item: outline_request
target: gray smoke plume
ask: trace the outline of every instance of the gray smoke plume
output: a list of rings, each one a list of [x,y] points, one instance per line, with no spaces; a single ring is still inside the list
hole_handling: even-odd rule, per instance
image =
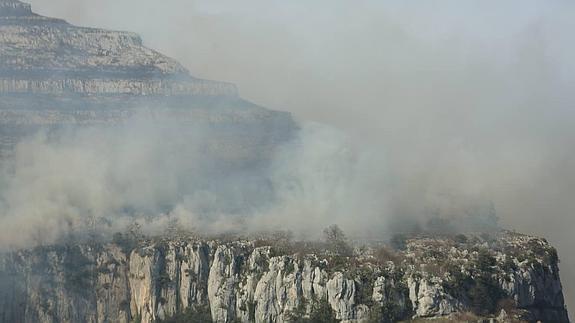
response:
[[[109,236],[138,221],[144,224],[144,229],[156,234],[174,220],[178,220],[181,227],[203,233],[248,232],[289,229],[307,237],[319,234],[329,223],[338,223],[357,235],[363,235],[369,230],[376,232],[384,229],[385,222],[390,213],[386,211],[383,174],[376,174],[381,167],[366,151],[356,151],[345,135],[330,127],[312,123],[304,123],[294,139],[281,145],[266,164],[256,168],[229,167],[219,161],[219,156],[209,152],[214,129],[196,122],[193,126],[155,112],[153,117],[144,111],[120,125],[80,127],[43,131],[20,142],[12,158],[4,161],[0,181],[0,247],[25,247],[93,234]],[[234,152],[230,150],[231,160],[233,164]]]

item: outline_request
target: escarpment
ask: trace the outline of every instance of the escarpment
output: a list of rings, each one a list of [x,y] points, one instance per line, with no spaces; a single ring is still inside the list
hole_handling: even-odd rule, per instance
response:
[[[140,37],[133,33],[75,26],[63,20],[41,16],[32,11],[30,5],[14,0],[0,0],[0,157],[9,156],[14,146],[20,139],[41,129],[51,129],[62,127],[119,124],[137,114],[155,115],[162,113],[193,125],[206,124],[212,129],[213,147],[241,147],[232,151],[220,151],[214,157],[225,158],[232,164],[258,163],[265,159],[277,144],[286,140],[296,127],[289,114],[269,110],[241,99],[234,84],[195,78],[178,62],[156,51],[144,46]]]
[[[110,95],[119,94],[142,95],[179,95],[238,96],[234,85],[228,83],[202,80],[192,77],[186,69],[174,60],[144,46],[140,37],[133,33],[74,26],[62,20],[44,17],[33,13],[29,5],[15,0],[0,1],[0,93],[58,94]]]
[[[170,319],[203,318],[203,322],[298,322],[326,316],[342,322],[393,322],[415,318],[468,320],[491,319],[498,322],[568,322],[557,264],[557,253],[542,239],[510,233],[503,233],[491,238],[468,235],[463,242],[461,237],[419,237],[407,240],[405,250],[392,250],[384,246],[357,248],[353,255],[343,255],[328,246],[305,243],[254,240],[229,242],[192,238],[173,238],[133,241],[120,235],[116,243],[54,246],[12,253],[3,257],[1,265],[2,283],[0,303],[4,310],[0,322],[159,322]]]
[[[15,0],[2,0],[0,3],[0,17],[9,17],[28,16],[32,16],[31,5]]]

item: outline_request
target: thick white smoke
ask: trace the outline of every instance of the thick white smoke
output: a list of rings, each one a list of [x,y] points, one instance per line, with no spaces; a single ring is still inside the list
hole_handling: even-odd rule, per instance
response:
[[[0,199],[2,231],[1,245],[40,243],[49,243],[80,228],[85,229],[91,226],[117,225],[118,217],[122,215],[136,216],[161,213],[164,207],[177,203],[183,191],[188,193],[200,178],[197,171],[205,161],[199,151],[199,142],[203,140],[201,126],[192,128],[149,118],[137,118],[120,127],[96,127],[81,129],[65,129],[55,132],[42,132],[21,142],[17,147],[13,159],[4,162]]]
[[[290,229],[307,236],[319,234],[324,227],[336,222],[357,235],[367,232],[383,231],[387,215],[382,164],[365,150],[357,150],[345,135],[330,127],[306,122],[294,139],[278,147],[269,164],[246,173],[240,168],[230,170],[221,165],[206,150],[214,133],[209,128],[196,123],[191,127],[172,118],[154,116],[144,113],[118,126],[102,126],[44,131],[19,143],[13,158],[5,161],[0,184],[0,247],[22,247],[56,242],[62,239],[77,237],[87,238],[89,234],[108,235],[122,230],[134,221],[144,224],[144,230],[164,230],[171,219],[177,219],[182,226],[200,233],[251,232],[266,230]],[[254,178],[264,185],[255,191],[249,189]],[[237,203],[243,199],[249,203]]]

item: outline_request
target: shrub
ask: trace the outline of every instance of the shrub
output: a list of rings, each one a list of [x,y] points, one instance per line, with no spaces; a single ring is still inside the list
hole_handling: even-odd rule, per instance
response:
[[[477,268],[478,272],[474,280],[474,284],[468,293],[471,303],[471,307],[473,312],[478,315],[493,314],[497,308],[497,303],[504,298],[505,294],[493,277],[494,267],[497,263],[495,258],[485,249],[480,249],[477,261]]]
[[[78,246],[68,246],[63,261],[63,268],[65,275],[65,288],[82,296],[86,296],[91,292],[96,274],[96,269],[94,261],[88,258]]]
[[[450,263],[446,268],[449,273],[449,279],[442,284],[447,293],[456,298],[468,301],[471,309],[473,313],[479,315],[494,314],[498,307],[498,303],[505,297],[505,293],[500,287],[498,283],[493,277],[496,260],[487,250],[481,249],[476,264],[475,275],[466,274],[462,272],[460,267],[454,264]]]
[[[407,249],[407,238],[405,235],[401,234],[397,234],[393,236],[390,241],[391,246],[396,250],[398,250],[402,251]]]
[[[517,270],[517,266],[514,261],[512,257],[507,256],[505,259],[505,261],[500,265],[502,270],[506,273],[511,273]]]
[[[504,295],[500,288],[492,278],[486,274],[482,274],[475,278],[473,287],[469,290],[469,295],[471,299],[471,308],[474,313],[480,315],[491,314],[495,313],[497,303],[501,300]]]
[[[309,322],[309,320],[306,316],[306,301],[302,300],[298,305],[297,307],[290,311],[286,314],[286,318],[287,322],[299,323],[308,322]]]
[[[449,272],[449,279],[443,283],[443,287],[447,293],[456,298],[463,299],[469,298],[468,291],[474,284],[474,282],[471,276],[466,274],[462,273],[461,269],[455,265],[451,264],[445,269]]]
[[[401,255],[386,247],[383,247],[376,249],[373,255],[376,260],[379,264],[383,265],[390,261],[396,264],[400,264],[403,259]]]
[[[340,256],[348,257],[353,255],[353,248],[349,245],[348,240],[346,236],[342,230],[336,225],[332,225],[325,229],[324,230],[324,238],[330,250]]]
[[[309,317],[305,317],[305,303],[301,303],[296,310],[288,315],[287,321],[293,323],[338,323],[341,321],[336,318],[336,315],[332,308],[327,299],[324,298],[317,302],[313,305]]]
[[[482,271],[483,272],[492,272],[492,267],[496,265],[497,263],[496,259],[486,250],[485,249],[481,249],[478,254],[478,259],[477,264],[478,270]]]
[[[507,313],[512,313],[517,310],[517,305],[514,299],[510,298],[505,298],[500,300],[499,300],[497,304],[497,311],[500,312],[500,310],[504,310]]]
[[[328,301],[324,298],[315,304],[314,305],[311,312],[310,317],[308,322],[321,323],[337,323],[341,321],[336,318],[336,315]]]
[[[550,248],[545,254],[543,260],[546,264],[555,265],[559,264],[560,262],[557,252],[558,251],[554,248]]]
[[[466,235],[462,234],[459,234],[454,237],[454,241],[461,244],[464,244],[468,242],[468,239]]]
[[[398,303],[390,302],[389,301],[384,303],[382,308],[383,314],[383,322],[387,323],[391,323],[396,322],[401,318],[402,318],[401,308]]]
[[[113,235],[113,241],[122,251],[126,256],[129,256],[132,250],[136,248],[138,244],[138,242],[129,235],[118,232]]]

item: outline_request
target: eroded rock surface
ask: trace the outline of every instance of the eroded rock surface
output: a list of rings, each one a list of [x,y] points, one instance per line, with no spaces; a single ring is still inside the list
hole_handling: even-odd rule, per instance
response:
[[[139,36],[133,33],[75,26],[64,21],[35,14],[29,5],[16,0],[0,0],[0,157],[8,157],[17,142],[41,129],[119,124],[137,115],[155,116],[162,113],[178,121],[211,129],[209,149],[217,151],[214,157],[231,163],[235,162],[256,164],[266,158],[277,145],[291,136],[296,127],[291,115],[266,109],[241,99],[234,84],[195,78],[177,61],[144,46]]]
[[[234,96],[238,93],[232,84],[197,79],[191,76],[187,70],[176,61],[144,46],[140,37],[133,33],[74,26],[62,20],[40,16],[32,12],[30,5],[14,0],[1,0],[0,5],[0,93],[73,94],[96,95],[128,94],[135,95],[218,95]]]
[[[511,309],[493,308],[491,318],[520,314],[524,321],[568,322],[564,304],[555,251],[543,239],[506,233],[494,240],[458,243],[446,238],[420,238],[409,240],[405,251],[398,253],[393,262],[382,259],[374,249],[365,250],[350,258],[341,259],[330,252],[282,254],[273,246],[264,246],[258,241],[223,242],[188,238],[141,241],[132,251],[118,244],[73,245],[37,249],[12,253],[2,258],[1,314],[0,322],[129,322],[136,319],[142,322],[155,322],[194,309],[205,308],[214,322],[286,322],[312,315],[318,303],[325,300],[337,318],[343,322],[372,322],[385,319],[438,318],[471,311],[479,300],[474,298],[481,290],[482,279],[492,276],[494,285],[489,287],[501,292],[497,299],[511,301],[515,306]]]

